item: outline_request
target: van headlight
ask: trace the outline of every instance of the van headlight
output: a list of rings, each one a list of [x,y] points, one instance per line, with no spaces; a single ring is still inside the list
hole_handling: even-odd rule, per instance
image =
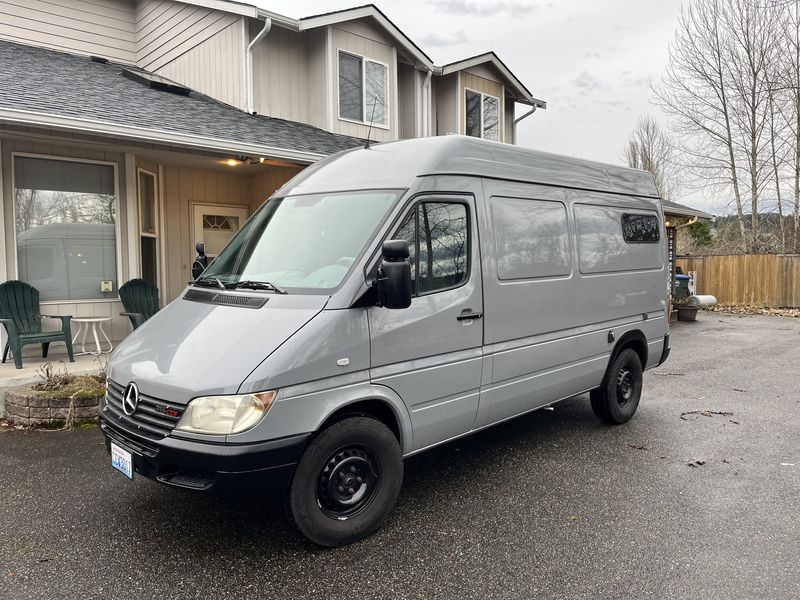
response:
[[[273,390],[250,394],[211,396],[199,397],[190,401],[176,426],[176,430],[205,434],[215,434],[222,435],[239,433],[251,428],[261,421],[270,409],[277,392]]]

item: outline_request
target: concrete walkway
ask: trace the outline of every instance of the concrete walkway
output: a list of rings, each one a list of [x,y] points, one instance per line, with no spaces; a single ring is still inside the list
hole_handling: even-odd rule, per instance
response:
[[[103,354],[99,356],[88,355],[75,356],[75,362],[69,362],[66,355],[59,355],[51,356],[47,359],[24,357],[22,369],[16,369],[12,360],[0,365],[0,418],[5,417],[5,394],[7,389],[35,382],[41,380],[39,373],[45,363],[50,362],[54,371],[62,371],[66,369],[69,373],[80,374],[93,374],[105,369],[109,354]]]

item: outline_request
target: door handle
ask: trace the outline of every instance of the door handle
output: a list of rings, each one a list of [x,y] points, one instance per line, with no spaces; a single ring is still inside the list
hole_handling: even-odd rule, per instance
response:
[[[471,320],[482,318],[482,312],[474,312],[468,308],[462,311],[457,318],[458,321]]]

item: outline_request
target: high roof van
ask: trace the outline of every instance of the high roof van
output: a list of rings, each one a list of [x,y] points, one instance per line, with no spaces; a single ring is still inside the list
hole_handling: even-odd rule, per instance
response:
[[[662,207],[650,173],[547,154],[459,135],[380,144],[340,153],[307,168],[266,201],[207,268],[178,297],[117,346],[108,365],[108,391],[101,404],[101,425],[114,467],[133,479],[136,474],[173,486],[203,491],[235,482],[286,495],[289,514],[305,537],[325,547],[349,543],[377,530],[395,503],[402,483],[404,458],[587,391],[596,417],[609,424],[625,424],[635,413],[642,393],[643,371],[661,364],[669,356],[667,259]]]

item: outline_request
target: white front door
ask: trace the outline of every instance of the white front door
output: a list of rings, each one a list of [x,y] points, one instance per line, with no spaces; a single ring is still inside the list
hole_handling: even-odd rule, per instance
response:
[[[206,254],[210,263],[224,247],[242,226],[249,216],[249,209],[242,207],[222,205],[193,204],[192,255],[194,261],[196,242],[204,241]]]

